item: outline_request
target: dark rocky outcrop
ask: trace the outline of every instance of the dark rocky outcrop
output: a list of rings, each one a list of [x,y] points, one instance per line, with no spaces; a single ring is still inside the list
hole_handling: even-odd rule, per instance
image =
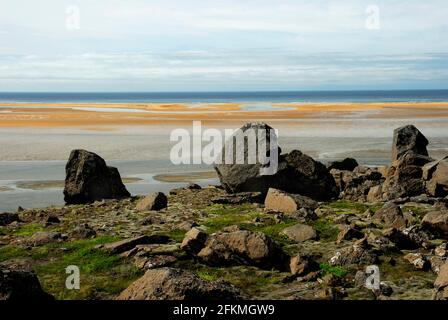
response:
[[[393,140],[392,155],[392,161],[398,160],[401,157],[406,153],[410,151],[415,154],[419,155],[428,156],[427,146],[428,142],[427,138],[413,125],[407,125],[402,127],[401,127],[394,130]]]
[[[426,182],[426,186],[427,192],[430,196],[437,197],[444,197],[448,195],[448,156],[440,160],[428,163],[423,167],[423,178]]]
[[[5,226],[10,224],[13,222],[19,222],[20,220],[18,214],[14,213],[2,212],[4,213],[0,213],[0,226]]]
[[[334,180],[325,166],[321,163],[317,161],[297,150],[284,155],[280,155],[281,149],[275,146],[271,146],[269,131],[274,129],[264,123],[249,123],[244,126],[231,138],[225,144],[231,144],[238,137],[244,136],[244,133],[250,129],[257,133],[261,129],[268,133],[264,135],[257,135],[257,143],[261,143],[265,142],[268,146],[267,149],[271,148],[270,155],[273,151],[278,153],[278,170],[273,174],[261,174],[260,170],[265,166],[259,162],[253,164],[249,164],[247,143],[244,146],[244,150],[237,150],[233,147],[234,157],[237,152],[244,152],[244,164],[215,164],[215,168],[222,185],[228,193],[249,192],[259,192],[266,194],[269,188],[276,188],[290,193],[303,195],[318,200],[330,199],[336,197],[338,193]]]
[[[352,171],[357,167],[359,166],[358,162],[355,159],[351,158],[346,158],[343,160],[339,161],[335,161],[328,164],[327,168],[330,170],[334,169],[348,171]]]
[[[83,204],[105,199],[115,199],[129,197],[130,193],[126,189],[116,168],[107,166],[105,161],[101,157],[94,153],[84,150],[73,150],[66,165],[66,175],[64,193],[64,199],[67,204]]]
[[[213,300],[236,300],[241,298],[240,294],[234,286],[223,282],[214,282],[203,280],[193,273],[183,270],[171,268],[161,268],[159,269],[149,270],[139,279],[133,283],[118,296],[117,300],[196,300],[194,301]]]
[[[53,296],[43,291],[37,276],[33,272],[18,270],[12,270],[8,268],[0,266],[0,300],[7,300],[24,302],[29,301],[49,301],[54,300]]]

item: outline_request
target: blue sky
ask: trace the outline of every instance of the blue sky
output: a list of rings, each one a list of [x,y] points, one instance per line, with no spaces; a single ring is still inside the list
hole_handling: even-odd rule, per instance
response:
[[[0,91],[234,91],[257,90],[303,90],[448,88],[448,1],[384,0],[373,1],[353,0],[337,1],[265,0],[207,0],[122,1],[114,0],[37,0],[0,0]],[[75,16],[79,9],[79,23]]]

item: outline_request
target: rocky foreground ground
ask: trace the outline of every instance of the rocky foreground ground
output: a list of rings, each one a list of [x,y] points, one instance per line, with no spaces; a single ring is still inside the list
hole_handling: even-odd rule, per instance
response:
[[[272,177],[259,176],[259,165],[220,165],[216,169],[223,185],[204,187],[192,184],[187,187],[173,190],[167,195],[160,193],[134,197],[129,196],[116,169],[108,167],[97,155],[81,150],[73,151],[68,162],[65,192],[66,206],[26,210],[19,208],[18,213],[0,213],[0,299],[264,299],[448,299],[448,159],[436,160],[430,158],[426,149],[428,141],[414,126],[406,126],[395,131],[391,166],[382,168],[362,167],[352,158],[325,166],[297,150],[280,157],[279,172]],[[79,290],[66,289],[66,266],[79,266],[81,277]],[[378,265],[380,276],[379,288],[366,288],[366,266]],[[246,127],[262,128],[266,124],[250,124]]]

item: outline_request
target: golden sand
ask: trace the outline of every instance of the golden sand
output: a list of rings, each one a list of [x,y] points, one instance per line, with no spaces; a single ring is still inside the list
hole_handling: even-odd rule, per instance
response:
[[[222,123],[227,121],[238,122],[265,120],[277,120],[285,123],[297,119],[335,119],[347,117],[352,118],[375,119],[426,118],[448,118],[448,102],[415,102],[371,103],[308,103],[304,104],[288,103],[283,104],[275,103],[272,109],[252,111],[242,110],[241,105],[236,103],[208,104],[103,104],[96,103],[92,104],[39,103],[38,109],[33,103],[0,103],[3,106],[8,107],[7,112],[0,112],[0,127],[72,127],[87,128],[91,130],[110,130],[106,127],[134,125],[153,125],[158,126],[177,125],[194,120],[202,120],[205,125]],[[119,111],[110,111],[80,110],[71,108],[119,108]],[[121,109],[132,109],[131,112],[121,112]]]

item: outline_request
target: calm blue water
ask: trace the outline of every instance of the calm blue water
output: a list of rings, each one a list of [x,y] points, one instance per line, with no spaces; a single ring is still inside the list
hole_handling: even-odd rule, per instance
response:
[[[80,103],[84,102],[89,103],[95,102],[112,103],[160,103],[181,102],[185,103],[216,102],[258,102],[262,101],[275,102],[395,102],[418,101],[448,101],[448,90],[394,90],[392,91],[306,91],[284,92],[167,92],[159,93],[131,92],[63,93],[34,93],[0,92],[0,101],[7,102],[39,102],[43,103],[54,102],[69,102]]]

